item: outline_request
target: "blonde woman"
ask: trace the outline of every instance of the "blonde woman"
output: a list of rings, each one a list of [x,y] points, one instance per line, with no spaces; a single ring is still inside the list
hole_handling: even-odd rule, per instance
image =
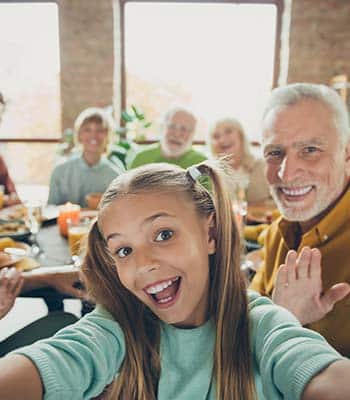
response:
[[[90,193],[103,193],[114,178],[123,172],[104,156],[113,133],[113,120],[100,108],[87,108],[76,119],[74,127],[76,144],[81,148],[81,155],[78,157],[73,157],[64,163],[57,166],[54,170],[51,177],[48,203],[57,205],[69,202],[79,204],[83,207],[87,206],[85,196]]]
[[[264,201],[270,199],[270,192],[264,174],[264,168],[263,161],[254,157],[251,152],[247,138],[242,125],[239,121],[233,118],[224,118],[215,123],[209,133],[210,143],[212,154],[216,157],[220,157],[225,156],[233,171],[232,178],[232,191],[236,191],[238,186],[246,189],[246,198],[248,203],[252,203]]]

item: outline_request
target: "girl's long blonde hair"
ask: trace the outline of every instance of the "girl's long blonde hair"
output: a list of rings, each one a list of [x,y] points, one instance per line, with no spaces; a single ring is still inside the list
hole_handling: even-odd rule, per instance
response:
[[[199,182],[194,181],[188,171],[176,166],[167,164],[151,164],[131,170],[117,177],[111,184],[102,198],[100,208],[103,209],[121,196],[150,192],[183,192],[194,205],[199,215],[204,216],[214,215],[215,219],[216,254],[209,256],[210,279],[209,302],[209,314],[215,323],[216,331],[213,377],[216,384],[216,399],[221,400],[253,400],[255,395],[249,340],[249,327],[245,279],[240,270],[240,245],[229,193],[226,189],[224,171],[217,163],[207,161],[197,165],[199,171],[210,178],[210,193]],[[116,380],[112,398],[123,400],[156,400],[161,369],[159,353],[160,333],[160,321],[151,311],[121,284],[115,266],[115,262],[109,253],[97,221],[92,227],[88,239],[88,248],[83,267],[89,290],[94,299],[108,309],[124,331],[126,346],[126,355]]]

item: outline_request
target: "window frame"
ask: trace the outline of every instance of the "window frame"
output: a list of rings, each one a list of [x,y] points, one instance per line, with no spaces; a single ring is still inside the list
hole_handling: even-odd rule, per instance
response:
[[[121,61],[120,65],[121,83],[120,87],[121,105],[122,110],[126,110],[126,74],[125,51],[125,7],[127,3],[135,2],[144,3],[202,3],[251,4],[271,4],[276,6],[277,16],[275,38],[275,43],[274,64],[272,88],[277,88],[280,68],[281,31],[282,29],[282,18],[284,7],[283,0],[189,0],[119,0],[120,4],[120,32],[121,44],[120,48],[121,52]],[[204,140],[195,140],[193,144],[205,144]],[[153,140],[146,140],[141,143],[143,144],[152,143],[156,142]],[[121,121],[121,125],[123,125],[123,121]]]
[[[4,138],[0,137],[0,143],[55,143],[60,143],[62,140],[62,134],[61,132],[61,136],[56,138],[44,138],[46,137],[40,138],[41,137],[33,138]],[[58,1],[56,0],[0,0],[0,4],[23,3],[53,3],[57,5],[58,8],[59,6]],[[59,9],[58,11],[58,19],[59,17]],[[60,52],[60,47],[59,50]]]

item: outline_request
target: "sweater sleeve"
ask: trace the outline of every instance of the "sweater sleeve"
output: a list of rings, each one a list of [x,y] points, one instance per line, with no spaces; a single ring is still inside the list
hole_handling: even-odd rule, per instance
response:
[[[125,355],[125,349],[124,336],[120,327],[110,314],[98,305],[95,310],[83,318],[75,324],[63,329],[51,338],[39,341],[32,345],[14,351],[14,353],[21,354],[32,360],[39,372],[44,386],[44,400],[66,400],[89,399],[100,394],[107,384],[111,383],[119,369]]]
[[[303,328],[295,317],[287,310],[272,303],[268,298],[260,297],[256,294],[250,294],[250,316],[252,349],[254,360],[260,373],[264,395],[268,399],[276,399],[295,400],[300,399],[305,388],[310,380],[333,362],[342,359],[341,355],[329,345],[323,337],[316,332]]]
[[[49,204],[59,205],[64,203],[63,197],[61,193],[61,187],[62,177],[60,177],[60,165],[53,170],[50,180],[48,203]]]

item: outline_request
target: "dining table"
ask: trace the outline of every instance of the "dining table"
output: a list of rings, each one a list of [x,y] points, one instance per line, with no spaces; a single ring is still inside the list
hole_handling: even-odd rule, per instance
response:
[[[30,255],[39,265],[38,267],[30,271],[23,273],[28,274],[34,274],[49,271],[49,269],[53,271],[66,269],[74,266],[69,250],[67,239],[60,235],[58,226],[55,219],[50,221],[44,222],[39,231],[36,239],[37,245],[39,248],[37,255]],[[64,307],[63,300],[67,298],[73,298],[70,296],[59,292],[51,287],[42,287],[44,288],[34,289],[20,294],[20,297],[41,298],[45,301],[49,312],[58,311],[62,311]],[[30,238],[26,241],[30,243]]]
[[[70,252],[67,238],[61,235],[55,218],[43,223],[37,235],[36,242],[31,248],[36,247],[37,255],[31,254],[31,256],[39,265],[33,270],[24,272],[24,274],[35,274],[55,272],[64,272],[73,270],[80,266],[81,261],[79,257],[72,258]],[[60,311],[64,310],[64,305],[63,300],[73,298],[72,296],[60,292],[49,286],[28,291],[20,294],[20,297],[33,298],[42,298],[46,304],[49,312]],[[83,315],[92,310],[93,306],[88,302],[82,299],[82,305],[81,314]],[[82,288],[83,284],[78,280],[75,287]],[[30,238],[26,241],[31,244]]]
[[[245,220],[245,225],[242,238],[243,242],[243,253],[241,265],[242,270],[244,271],[249,281],[252,280],[263,259],[263,251],[262,253],[263,241],[259,236],[265,232],[268,227],[274,220],[280,216],[280,214],[275,204],[272,199],[266,201],[250,204],[248,204],[247,213]]]

